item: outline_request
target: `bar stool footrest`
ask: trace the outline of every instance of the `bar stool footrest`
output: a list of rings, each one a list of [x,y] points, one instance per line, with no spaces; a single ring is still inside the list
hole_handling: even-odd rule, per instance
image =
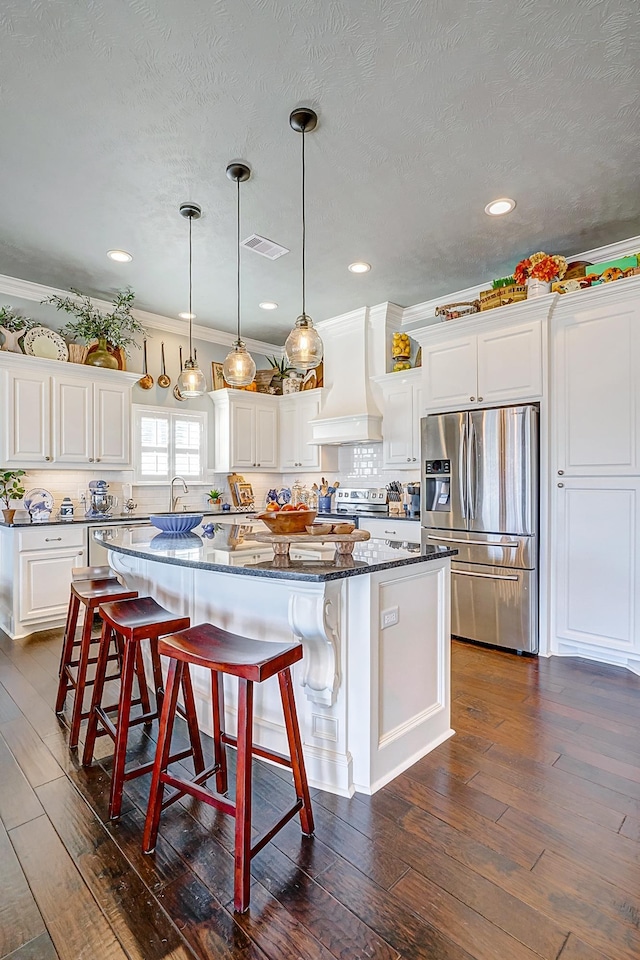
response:
[[[213,775],[218,769],[217,765],[204,771],[192,780],[185,780],[166,772],[160,773],[161,782],[177,789],[175,794],[168,797],[162,804],[163,810],[181,796],[187,794],[234,817],[236,809],[234,804],[226,797],[201,786],[196,780],[204,781]]]
[[[256,744],[252,744],[252,755],[260,757],[264,759],[270,760],[280,765],[292,769],[292,761],[290,757],[277,752],[268,750]],[[224,732],[221,737],[223,743],[237,749],[237,738]]]
[[[278,821],[278,822],[262,835],[250,849],[249,855],[251,860],[286,824],[303,808],[303,801],[299,797],[296,802]]]

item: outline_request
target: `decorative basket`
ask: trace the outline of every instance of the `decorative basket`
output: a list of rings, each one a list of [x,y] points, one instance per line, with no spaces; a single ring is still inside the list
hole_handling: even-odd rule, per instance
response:
[[[69,361],[73,363],[84,364],[88,353],[88,347],[84,345],[75,343],[71,343],[68,345],[69,355]]]
[[[269,393],[269,388],[275,372],[273,368],[262,370],[257,370],[255,376],[255,381],[257,388],[257,392],[262,393]]]
[[[480,310],[480,304],[478,300],[468,302],[462,302],[442,305],[435,310],[435,315],[441,317],[445,321],[461,318],[476,313]]]
[[[526,285],[515,285],[503,287],[493,290],[480,291],[479,298],[480,310],[483,311],[524,300],[527,298],[527,289]]]

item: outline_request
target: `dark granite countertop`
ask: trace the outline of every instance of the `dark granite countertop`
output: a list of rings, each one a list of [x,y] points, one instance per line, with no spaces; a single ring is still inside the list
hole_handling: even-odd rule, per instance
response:
[[[335,560],[333,544],[310,543],[291,547],[289,558],[275,557],[269,545],[251,539],[237,525],[217,525],[212,538],[201,536],[202,528],[198,526],[193,533],[168,535],[160,533],[152,526],[123,526],[110,529],[108,537],[97,530],[94,536],[106,547],[116,552],[158,562],[234,574],[303,581],[329,581],[454,556],[458,551],[438,546],[420,547],[377,539],[356,543],[352,557]]]
[[[76,524],[81,523],[94,525],[115,524],[136,524],[150,520],[150,513],[133,513],[129,514],[114,514],[110,516],[98,518],[89,518],[80,513],[71,518],[61,518],[54,516],[47,520],[39,520],[19,519],[10,524],[5,523],[0,517],[0,527],[11,528],[22,528]],[[255,518],[255,511],[241,511],[233,510],[221,512],[202,511],[203,515],[207,520],[216,521],[228,516]],[[184,513],[200,513],[195,510],[189,510]],[[158,511],[159,515],[164,511]]]

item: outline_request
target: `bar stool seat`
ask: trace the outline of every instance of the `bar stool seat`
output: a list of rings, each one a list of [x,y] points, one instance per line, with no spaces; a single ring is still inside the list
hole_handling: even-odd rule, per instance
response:
[[[91,645],[99,640],[92,640],[91,633],[94,612],[103,600],[127,599],[137,597],[137,591],[127,589],[114,577],[99,579],[72,580],[70,587],[70,599],[60,664],[58,688],[55,709],[56,714],[61,715],[69,689],[74,689],[75,695],[70,724],[69,744],[70,750],[77,747],[82,719],[87,719],[88,713],[83,710],[85,690],[95,682],[87,676],[89,666],[97,662],[97,657],[91,655]],[[80,640],[76,642],[76,632],[80,605],[86,607]],[[110,656],[110,660],[119,660],[117,652]],[[74,659],[74,650],[78,646],[79,651]]]
[[[301,643],[285,643],[253,640],[227,632],[213,625],[205,623],[159,640],[159,653],[170,660],[143,840],[143,852],[152,853],[155,847],[162,810],[186,794],[235,817],[234,874],[234,908],[243,913],[249,906],[250,860],[299,812],[303,834],[313,835],[314,825],[292,683],[291,666],[302,658],[303,650]],[[213,719],[214,764],[190,780],[172,775],[167,770],[172,730],[179,685],[189,673],[190,664],[211,670]],[[273,827],[251,844],[252,777],[252,756],[259,756],[292,769],[296,800]],[[290,756],[286,756],[252,744],[253,686],[277,675],[279,684]],[[237,738],[224,731],[223,674],[235,676],[238,682]],[[237,748],[236,789],[234,804],[224,795],[227,790],[227,772],[225,745]],[[215,774],[216,791],[202,785]],[[174,787],[174,791],[163,801],[164,786]]]
[[[109,818],[117,818],[121,811],[124,782],[151,772],[153,762],[133,766],[125,770],[128,735],[131,727],[150,723],[159,717],[163,696],[163,682],[157,642],[162,635],[189,628],[190,617],[176,616],[148,596],[103,603],[98,606],[103,625],[91,706],[82,762],[86,766],[91,764],[97,736],[108,734],[114,741],[115,747],[109,806]],[[182,686],[191,747],[169,757],[169,764],[192,755],[196,774],[205,769],[190,677],[185,675]],[[122,657],[119,702],[112,706],[104,706],[102,702],[111,645],[114,636]],[[146,684],[140,643],[149,639],[156,701],[156,709],[152,711],[149,703],[142,698],[133,699],[133,678],[138,667],[138,685]],[[143,703],[143,714],[132,718],[132,707]],[[117,715],[115,723],[109,715],[115,711]]]
[[[72,580],[85,580],[89,579],[93,580],[108,579],[119,579],[114,570],[108,565],[92,565],[94,566],[75,567],[71,570]]]

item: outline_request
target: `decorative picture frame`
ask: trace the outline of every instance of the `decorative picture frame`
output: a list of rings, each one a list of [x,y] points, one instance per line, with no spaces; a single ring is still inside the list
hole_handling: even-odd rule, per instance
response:
[[[246,507],[253,506],[254,502],[254,497],[252,487],[249,482],[236,482],[236,493],[239,507]]]
[[[212,368],[212,387],[213,391],[224,389],[226,385],[225,383],[223,371],[223,363],[217,362],[212,362],[211,366]]]

